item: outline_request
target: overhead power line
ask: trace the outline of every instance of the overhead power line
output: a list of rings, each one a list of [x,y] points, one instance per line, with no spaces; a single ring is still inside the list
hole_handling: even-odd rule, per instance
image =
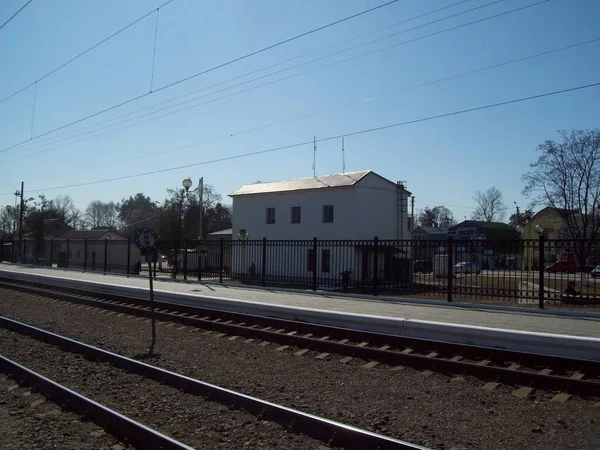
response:
[[[221,85],[270,69],[330,48],[338,46],[350,41],[424,17],[466,3],[472,0],[462,0],[455,3],[387,25],[378,29],[325,46],[246,73],[231,78],[227,78],[208,86],[203,87],[139,109],[92,124],[87,125],[75,130],[60,134],[56,136],[50,136],[44,139],[36,145],[25,149],[27,151],[68,140],[100,130],[94,130],[80,134],[72,135],[72,134],[92,128],[157,107]],[[330,57],[385,39],[444,20],[449,19],[505,0],[498,0],[493,2],[450,16],[420,25],[406,30],[355,46],[315,59],[241,83],[226,88],[231,89],[241,85],[267,77]],[[207,95],[211,95],[222,91],[216,91]],[[187,103],[192,99],[178,104]],[[119,125],[114,123],[109,126]],[[194,99],[205,97],[201,96]]]
[[[85,140],[101,136],[115,131],[119,131],[127,128],[191,109],[233,96],[293,78],[318,70],[336,65],[385,50],[407,44],[479,23],[513,13],[545,3],[550,0],[543,0],[536,3],[492,15],[415,38],[372,50],[318,67],[310,69],[248,88],[205,101],[201,103],[188,106],[134,123],[78,140],[66,145],[71,145]],[[386,37],[376,39],[363,44],[303,63],[265,75],[210,93],[147,113],[120,122],[107,125],[98,129],[85,132],[81,136],[90,134],[147,116],[156,114],[164,110],[169,109],[243,85],[298,67],[330,57],[383,39],[410,31],[473,11],[494,4],[499,3],[505,0],[496,0],[496,1],[455,14],[407,29]],[[53,148],[28,154],[22,157],[30,157],[53,149]],[[70,140],[79,136],[72,136],[62,140]],[[47,143],[39,146],[53,145],[55,143]],[[33,147],[25,150],[32,150],[40,147]]]
[[[240,61],[285,44],[325,29],[380,9],[396,3],[401,0],[391,0],[386,3],[367,9],[327,24],[302,33],[295,36],[278,42],[236,58],[204,70],[154,90],[135,97],[64,125],[54,129],[0,150],[1,153],[21,145],[30,141],[55,132],[83,121],[97,116],[138,100],[153,94],[197,77]],[[147,15],[154,13],[154,9],[153,11]]]
[[[380,95],[381,96],[405,92],[483,72],[544,56],[600,41],[600,37],[593,39],[549,50],[476,69],[445,77],[403,88],[392,89]],[[244,130],[228,133],[221,136],[193,144],[173,149],[164,150],[141,156],[142,159],[177,150],[194,146],[202,145],[218,141],[227,138],[260,130],[274,126],[317,115],[364,103],[377,99],[374,97],[368,97],[339,105],[319,110],[291,118]],[[82,170],[85,171],[114,166],[115,165],[139,160],[140,156],[135,157],[109,163],[87,169]],[[39,151],[11,159],[11,161],[14,161],[34,156],[54,149],[53,147],[48,149]],[[45,179],[51,179],[76,173],[81,173],[81,169],[74,172],[70,172],[50,177]],[[78,140],[65,145],[73,145],[87,139],[98,137],[98,135]],[[113,131],[116,131],[137,124],[132,124]],[[214,101],[213,100],[203,103],[204,104]],[[227,95],[235,95],[236,93]]]
[[[113,38],[154,13],[160,9],[174,1],[175,0],[169,0],[158,7],[153,9],[147,13],[97,43],[65,62],[61,64],[36,80],[14,92],[0,101],[1,104],[6,101],[53,74],[67,66],[86,54]]]
[[[346,133],[315,140],[310,140],[264,150],[244,153],[221,158],[173,167],[99,180],[60,186],[50,187],[43,189],[38,189],[27,191],[32,193],[86,186],[157,174],[176,170],[187,169],[194,167],[239,159],[308,145],[313,145],[319,142],[324,142],[334,140],[339,140],[343,137],[347,137],[371,133],[413,124],[480,111],[523,102],[591,88],[600,86],[600,81],[598,82],[544,93],[465,109],[420,118]],[[3,193],[0,195],[12,195],[12,193]]]
[[[0,26],[0,30],[15,18],[23,9],[30,4],[32,0],[29,0],[17,11],[8,19]]]

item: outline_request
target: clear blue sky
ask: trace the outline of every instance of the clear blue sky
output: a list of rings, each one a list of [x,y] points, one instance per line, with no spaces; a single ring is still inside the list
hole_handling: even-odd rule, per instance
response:
[[[378,31],[383,27],[458,2],[454,0],[404,1],[161,91],[103,115],[36,139],[40,134],[149,91],[155,26],[154,14],[38,84],[32,142],[0,153],[0,204],[13,204],[13,192],[25,180],[27,196],[37,196],[40,189],[50,198],[68,193],[83,210],[91,200],[118,200],[141,191],[159,201],[186,176],[201,177],[224,196],[246,183],[312,176],[312,145],[239,159],[95,185],[58,189],[51,188],[201,162],[340,134],[600,81],[600,42],[417,89],[401,91],[412,86],[514,59],[600,37],[600,2],[591,0],[555,0],[498,18],[319,69],[327,64],[528,4],[537,0],[506,0],[459,17],[433,24],[216,94],[211,93],[250,79],[493,1],[473,0],[424,18]],[[512,214],[515,200],[523,210],[528,202],[521,194],[521,176],[536,156],[535,147],[544,140],[557,138],[557,130],[600,126],[600,87],[592,89],[346,138],[346,171],[371,169],[392,180],[404,180],[415,195],[417,209],[437,204],[447,205],[459,220],[473,212],[473,191],[495,186],[502,191]],[[380,0],[292,0],[218,1],[176,0],[160,10],[153,87],[158,88],[241,55],[384,2]],[[160,4],[158,0],[49,1],[35,0],[0,31],[0,98],[4,98]],[[312,69],[309,73],[110,133],[129,122],[88,134],[81,134],[116,122],[84,128],[302,54],[309,54],[292,62],[194,94],[210,96],[184,104],[190,106],[269,81]],[[0,105],[0,149],[30,138],[34,88],[30,88]],[[342,172],[342,161],[339,140],[318,144],[317,175]],[[6,21],[26,0],[4,0],[0,6],[0,22]],[[352,105],[240,135],[236,133],[347,104]],[[201,145],[180,147],[225,136],[229,137]],[[326,50],[318,50],[352,38],[357,38]]]

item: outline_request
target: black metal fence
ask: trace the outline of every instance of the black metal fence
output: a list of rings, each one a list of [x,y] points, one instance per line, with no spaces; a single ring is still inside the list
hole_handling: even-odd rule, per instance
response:
[[[502,304],[510,303],[527,306],[564,305],[600,305],[600,274],[593,269],[600,264],[600,240],[549,240],[542,237],[534,240],[452,240],[378,240],[345,241],[339,240],[252,240],[161,241],[157,255],[142,255],[132,241],[124,239],[21,241],[2,241],[2,261],[75,270],[125,274],[129,276],[147,274],[150,269],[157,278],[209,281],[249,285],[363,294]]]

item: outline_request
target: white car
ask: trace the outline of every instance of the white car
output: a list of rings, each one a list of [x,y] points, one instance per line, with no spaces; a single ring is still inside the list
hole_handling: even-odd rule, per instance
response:
[[[479,274],[481,271],[476,264],[468,262],[459,262],[461,263],[457,263],[454,267],[454,270],[455,274],[465,274],[474,273]]]

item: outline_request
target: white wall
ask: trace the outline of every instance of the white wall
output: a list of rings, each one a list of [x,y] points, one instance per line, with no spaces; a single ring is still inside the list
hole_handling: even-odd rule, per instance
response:
[[[320,240],[372,240],[376,235],[380,239],[398,239],[397,208],[397,187],[374,174],[369,174],[354,186],[349,187],[254,195],[233,196],[233,240],[241,229],[246,229],[250,234],[250,240],[257,240],[265,237],[269,240],[307,240],[316,237]],[[334,205],[334,223],[323,223],[323,205]],[[292,206],[299,206],[301,210],[301,224],[291,224],[291,210]],[[275,208],[275,224],[266,224],[266,210],[269,206]],[[412,239],[407,227],[407,217],[404,217],[405,229],[405,239]]]

